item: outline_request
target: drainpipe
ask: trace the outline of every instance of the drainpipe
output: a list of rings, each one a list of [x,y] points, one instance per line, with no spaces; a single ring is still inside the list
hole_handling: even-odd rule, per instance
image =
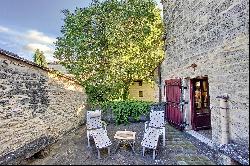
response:
[[[158,72],[159,86],[158,84],[159,88],[159,103],[163,102],[162,101],[162,86],[161,73],[161,63],[158,67]]]

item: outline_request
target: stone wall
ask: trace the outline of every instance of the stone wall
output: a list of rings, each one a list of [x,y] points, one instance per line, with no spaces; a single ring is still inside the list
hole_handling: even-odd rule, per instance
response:
[[[52,72],[18,59],[0,53],[0,164],[5,164],[18,158],[29,157],[51,143],[55,141],[68,131],[77,127],[82,123],[85,115],[84,105],[86,101],[86,96],[82,87],[74,81],[66,77],[57,75]]]
[[[245,0],[163,0],[164,19],[166,36],[165,43],[165,59],[162,65],[162,81],[168,79],[177,77],[188,80],[197,76],[208,76],[211,107],[212,137],[214,142],[219,143],[220,133],[220,122],[219,101],[216,97],[225,93],[228,93],[230,97],[229,107],[230,115],[230,135],[231,141],[241,144],[249,145],[249,55],[249,1]],[[197,64],[196,70],[190,67],[193,63]]]

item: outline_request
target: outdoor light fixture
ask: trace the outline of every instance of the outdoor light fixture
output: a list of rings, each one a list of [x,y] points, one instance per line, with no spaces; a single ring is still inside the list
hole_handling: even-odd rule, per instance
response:
[[[194,63],[192,64],[191,65],[186,68],[188,68],[192,67],[194,70],[195,72],[195,69],[197,66],[198,65]]]

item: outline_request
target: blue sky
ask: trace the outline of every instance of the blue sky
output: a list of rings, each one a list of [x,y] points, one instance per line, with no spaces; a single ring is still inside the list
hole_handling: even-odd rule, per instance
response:
[[[13,52],[26,59],[31,60],[35,49],[38,48],[44,51],[47,61],[54,61],[53,54],[55,48],[53,42],[55,42],[57,36],[61,36],[60,30],[63,23],[63,15],[61,12],[62,9],[68,9],[72,11],[77,7],[83,7],[88,6],[91,2],[91,0],[1,0],[0,21],[0,48]],[[158,2],[161,0],[156,0],[160,6],[162,5]]]

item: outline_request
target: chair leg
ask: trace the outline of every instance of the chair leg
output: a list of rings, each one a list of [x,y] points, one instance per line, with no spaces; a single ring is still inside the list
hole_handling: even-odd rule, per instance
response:
[[[98,159],[101,159],[100,154],[100,150],[98,149],[97,148],[98,152]]]
[[[89,135],[90,137],[89,131],[87,131],[87,135],[88,143],[88,147],[90,147],[90,143],[89,138],[90,140]]]
[[[135,154],[134,146],[134,142],[132,143],[128,141],[129,144],[132,149],[133,153]]]
[[[165,135],[165,127],[163,130],[163,146],[165,146],[166,139],[165,141],[166,138]]]
[[[110,147],[108,147],[108,154],[110,157]]]
[[[153,159],[155,159],[155,149],[153,149]]]

